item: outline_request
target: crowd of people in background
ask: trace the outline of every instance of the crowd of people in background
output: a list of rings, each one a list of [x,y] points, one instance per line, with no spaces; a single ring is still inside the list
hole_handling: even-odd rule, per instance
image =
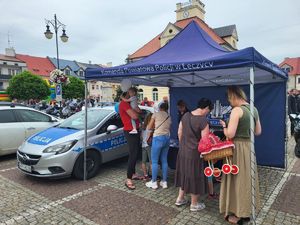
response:
[[[176,167],[175,178],[175,186],[179,188],[178,196],[174,204],[179,207],[188,204],[186,197],[187,193],[191,195],[190,212],[200,211],[206,207],[204,203],[200,201],[200,196],[207,195],[219,199],[219,203],[220,213],[224,214],[224,219],[234,224],[242,224],[244,220],[249,220],[251,213],[251,193],[250,142],[250,107],[244,92],[239,86],[232,86],[227,89],[228,100],[233,109],[232,110],[229,121],[220,121],[223,131],[225,137],[234,141],[235,147],[232,159],[232,163],[237,165],[240,169],[239,174],[235,175],[231,174],[223,175],[221,181],[221,185],[220,196],[214,192],[213,187],[212,177],[206,178],[203,172],[206,163],[200,156],[198,149],[198,144],[201,139],[209,134],[210,130],[209,124],[207,116],[213,108],[212,102],[206,98],[201,98],[198,103],[196,109],[190,110],[185,102],[182,100],[177,101],[178,117],[178,130],[179,148]],[[143,121],[139,121],[140,113],[136,104],[130,104],[136,101],[136,90],[130,88],[129,93],[123,93],[119,107],[119,113],[124,126],[124,132],[129,148],[129,154],[127,172],[127,179],[124,185],[130,190],[137,189],[133,180],[144,180],[146,187],[156,190],[160,186],[163,190],[169,187],[168,178],[168,162],[167,157],[169,149],[170,139],[171,119],[169,112],[169,107],[168,98],[164,97],[153,114],[148,114]],[[258,112],[255,107],[254,119],[255,121],[255,135],[260,135],[262,131]],[[137,174],[135,170],[138,154],[142,150],[142,166],[143,176]],[[149,106],[155,106],[145,97],[140,105]],[[256,204],[259,205],[259,193],[256,193]],[[161,168],[162,177],[159,177],[159,164]],[[259,192],[258,182],[257,178],[256,191]]]
[[[300,91],[296,89],[291,89],[288,93],[288,115],[293,114],[300,114]],[[290,117],[291,123],[291,135],[295,134],[294,133],[294,123],[292,121],[292,117]]]

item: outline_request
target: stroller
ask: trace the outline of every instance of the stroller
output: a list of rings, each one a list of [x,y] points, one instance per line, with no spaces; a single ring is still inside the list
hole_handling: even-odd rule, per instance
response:
[[[218,177],[220,176],[222,171],[225,175],[230,173],[234,175],[238,174],[239,170],[238,166],[233,164],[232,165],[231,158],[233,154],[234,145],[232,141],[228,140],[224,141],[221,141],[219,137],[218,137],[212,133],[210,133],[207,137],[203,137],[200,141],[199,143],[198,150],[205,161],[208,161],[208,167],[205,168],[204,171],[205,176],[209,177],[213,175],[213,176]],[[219,168],[214,167],[214,162],[215,160],[219,160],[221,159],[225,159],[227,163],[223,164],[221,171]]]

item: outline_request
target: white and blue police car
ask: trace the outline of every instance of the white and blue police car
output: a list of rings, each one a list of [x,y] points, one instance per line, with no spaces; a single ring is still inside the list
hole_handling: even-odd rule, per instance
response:
[[[73,176],[79,179],[83,179],[83,162],[85,113],[82,111],[65,120],[59,124],[36,134],[27,139],[19,148],[17,153],[18,167],[23,173],[33,176],[40,177],[56,177]],[[88,109],[87,140],[88,145],[87,150],[87,157],[86,161],[87,167],[87,178],[91,178],[97,174],[100,164],[128,155],[128,146],[122,130],[123,126],[119,114],[115,112],[114,107],[106,107],[102,108],[92,108]],[[153,108],[140,106],[144,116],[148,113],[153,112]]]

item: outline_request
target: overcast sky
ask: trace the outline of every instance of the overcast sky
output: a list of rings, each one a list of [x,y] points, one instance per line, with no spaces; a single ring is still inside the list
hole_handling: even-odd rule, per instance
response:
[[[8,45],[7,33],[10,33],[11,45],[15,48],[17,53],[27,54],[35,56],[56,56],[55,39],[49,40],[44,37],[45,27],[45,18],[53,19],[55,12],[60,21],[67,25],[66,30],[70,41],[66,43],[59,42],[60,58],[86,62],[90,60],[94,63],[104,63],[111,62],[115,65],[123,64],[127,55],[132,53],[162,31],[169,22],[175,22],[176,18],[176,3],[187,1],[169,0],[65,0],[0,0],[0,53],[4,54],[4,50]],[[238,49],[253,46],[264,55],[276,63],[280,62],[286,57],[300,57],[300,0],[294,0],[277,1],[271,0],[204,0],[206,12],[206,23],[213,28],[232,24],[236,24],[239,38]]]

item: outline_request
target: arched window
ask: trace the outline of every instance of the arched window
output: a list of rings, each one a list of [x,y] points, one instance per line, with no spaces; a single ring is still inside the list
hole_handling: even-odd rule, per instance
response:
[[[143,89],[139,89],[137,95],[138,93],[138,98],[141,102],[142,101],[144,97],[143,94]]]
[[[158,101],[158,89],[157,88],[153,88],[152,91],[153,102],[154,101]]]

